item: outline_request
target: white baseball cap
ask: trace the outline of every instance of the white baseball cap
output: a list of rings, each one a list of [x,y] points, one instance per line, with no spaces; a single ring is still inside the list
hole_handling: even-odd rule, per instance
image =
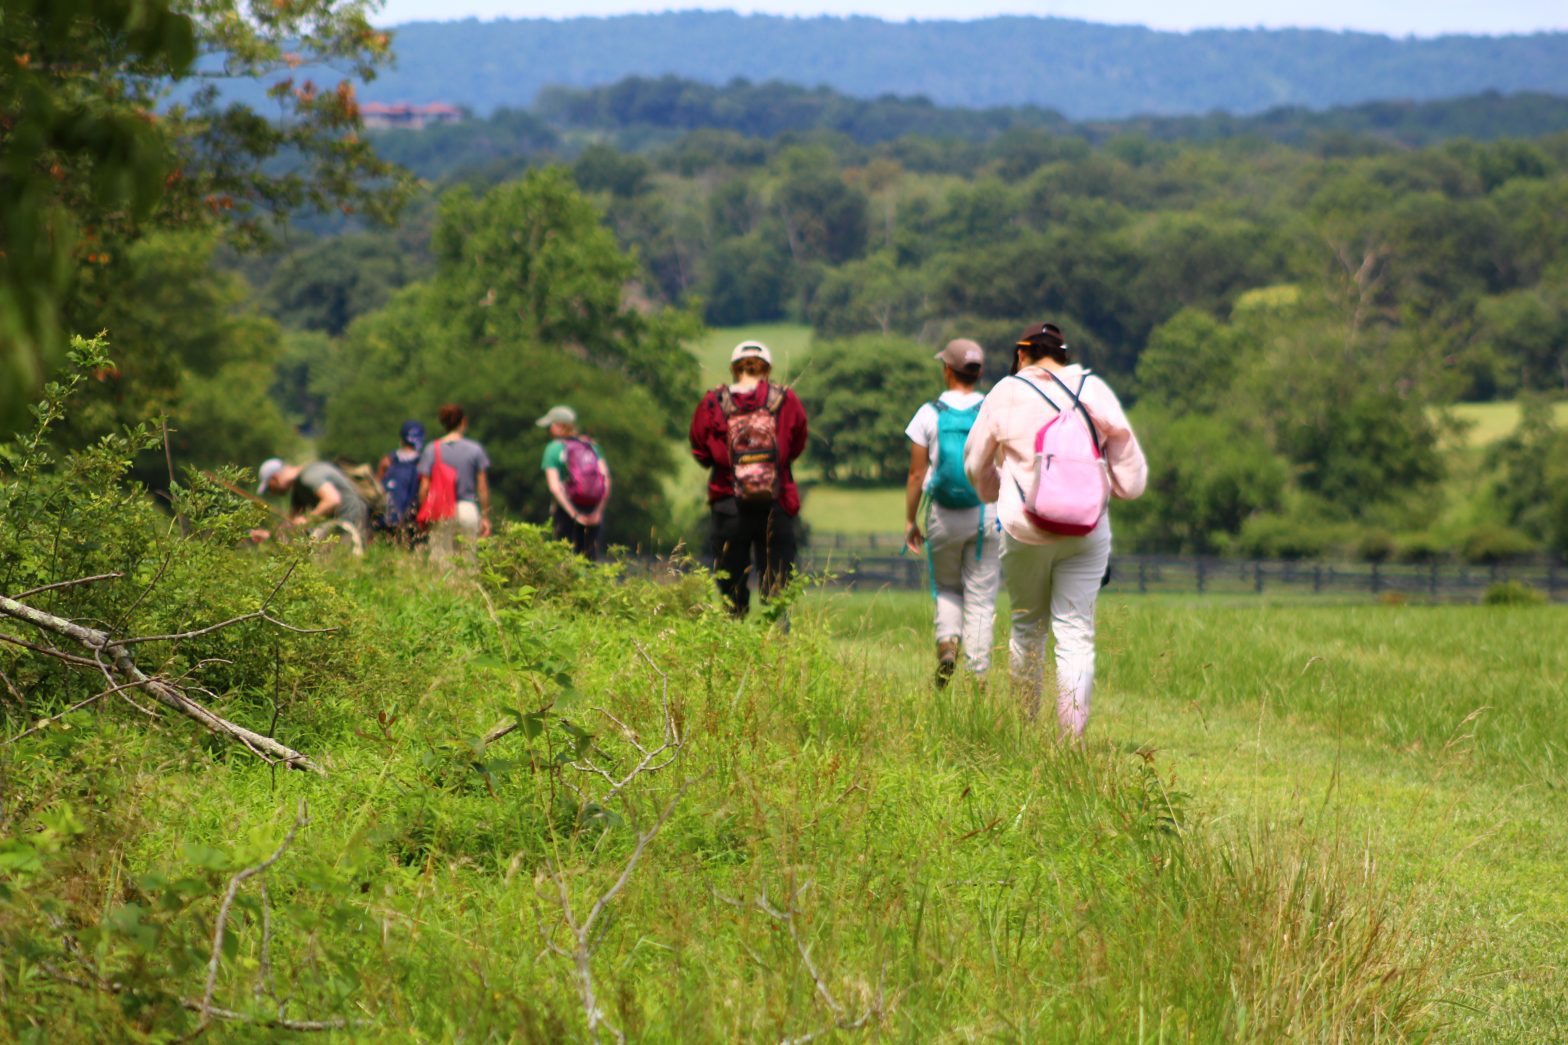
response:
[[[737,362],[745,358],[759,358],[771,368],[772,364],[771,352],[766,345],[759,341],[748,341],[742,342],[735,347],[730,356],[730,362],[732,366]]]
[[[285,462],[279,458],[270,458],[263,462],[258,470],[259,485],[257,492],[257,496],[264,496],[268,493],[269,481],[285,467]]]

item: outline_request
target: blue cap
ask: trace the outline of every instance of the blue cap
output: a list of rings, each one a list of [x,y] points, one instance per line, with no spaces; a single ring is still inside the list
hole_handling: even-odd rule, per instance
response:
[[[403,423],[400,429],[400,437],[403,442],[412,446],[417,450],[422,449],[426,438],[426,430],[422,423],[416,420],[410,420]]]

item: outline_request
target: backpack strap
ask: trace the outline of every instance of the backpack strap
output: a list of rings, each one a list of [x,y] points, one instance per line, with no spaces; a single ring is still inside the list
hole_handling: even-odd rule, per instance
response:
[[[938,415],[951,408],[948,404],[939,399],[935,399],[929,403]]]
[[[717,389],[717,402],[722,415],[726,418],[733,416],[736,411],[736,404],[732,393],[727,385],[720,385]]]
[[[1082,414],[1088,426],[1097,449],[1103,456],[1104,450],[1097,428],[1091,416],[1082,403],[1080,397],[1053,373],[1049,370],[1045,371],[1059,387],[1069,395],[1074,405]],[[1039,386],[1020,375],[1008,375],[1026,384],[1059,413],[1064,412]],[[1089,375],[1085,372],[1084,382],[1080,384],[1080,392]]]
[[[765,409],[772,414],[777,415],[781,409],[787,389],[785,386],[776,385],[769,382],[764,404]]]

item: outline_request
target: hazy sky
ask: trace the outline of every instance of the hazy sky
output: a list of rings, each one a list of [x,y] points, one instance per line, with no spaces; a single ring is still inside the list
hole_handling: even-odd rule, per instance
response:
[[[1172,30],[1218,27],[1310,27],[1427,36],[1445,33],[1524,33],[1546,30],[1568,30],[1568,0],[1267,0],[1261,5],[1255,0],[1080,0],[821,0],[763,0],[730,4],[710,2],[639,2],[635,0],[577,0],[569,5],[531,0],[388,0],[376,21],[382,25],[431,20],[594,16],[682,9],[715,9],[724,7],[746,13],[793,15],[869,15],[891,20],[969,19],[1000,14],[1051,15],[1106,23],[1141,24]]]

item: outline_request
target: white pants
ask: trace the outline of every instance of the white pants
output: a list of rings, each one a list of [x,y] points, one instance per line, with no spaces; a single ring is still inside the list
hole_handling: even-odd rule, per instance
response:
[[[1096,603],[1112,546],[1108,514],[1091,534],[1080,537],[1061,537],[1042,545],[1025,544],[1004,533],[1001,552],[1002,567],[1012,607],[1009,653],[1014,685],[1031,717],[1038,715],[1043,680],[1047,625],[1054,636],[1057,686],[1057,716],[1061,737],[1082,738],[1088,721],[1095,669],[1094,620]]]
[[[431,529],[429,545],[431,563],[442,564],[453,558],[458,537],[462,538],[461,551],[471,562],[476,560],[477,543],[481,527],[481,517],[478,504],[464,500],[456,502],[456,516],[435,522]]]
[[[935,599],[935,629],[937,641],[960,639],[968,671],[982,677],[989,668],[994,624],[995,606],[1000,580],[1000,540],[994,504],[965,509],[944,508],[932,503],[927,516],[926,535],[931,582]]]

